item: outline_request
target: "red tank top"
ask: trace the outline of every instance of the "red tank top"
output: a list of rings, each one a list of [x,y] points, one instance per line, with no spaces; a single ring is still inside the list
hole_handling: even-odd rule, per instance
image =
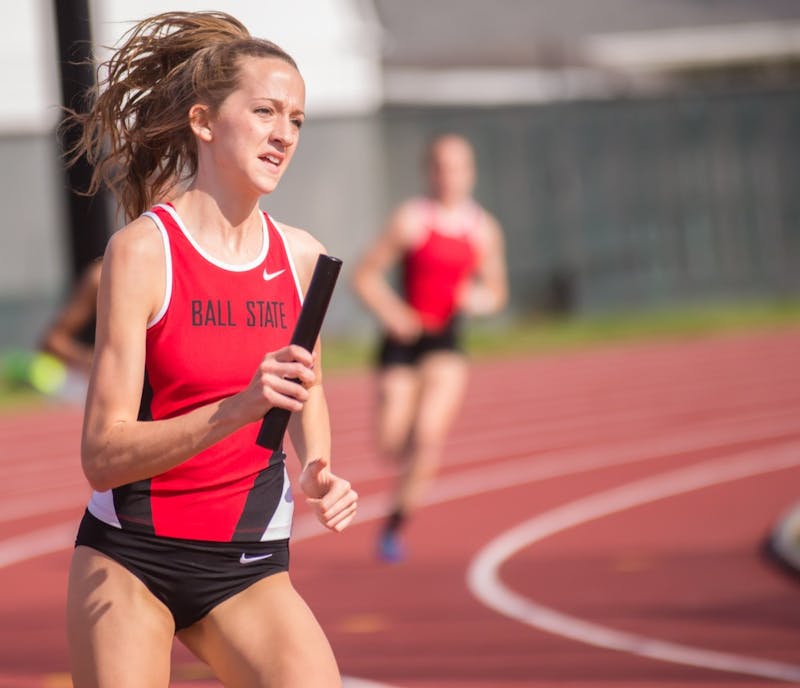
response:
[[[437,227],[432,204],[427,204],[425,228],[421,242],[407,253],[404,260],[404,288],[406,300],[419,315],[426,330],[435,332],[442,329],[456,313],[458,306],[457,300],[459,291],[477,267],[478,253],[474,239],[475,229],[481,217],[480,209],[475,206],[474,219],[458,233],[446,232]]]
[[[288,344],[301,307],[301,292],[297,275],[282,232],[263,214],[264,239],[261,254],[251,264],[230,266],[217,261],[196,244],[171,205],[159,205],[147,214],[158,224],[167,247],[167,292],[163,309],[149,325],[146,336],[146,382],[152,393],[148,411],[153,420],[175,417],[240,391],[247,386],[265,354]],[[112,505],[96,494],[94,515],[126,528],[171,537],[219,541],[277,539],[269,533],[270,522],[283,501],[291,501],[283,465],[284,453],[262,449],[255,442],[260,425],[253,422],[161,475],[113,490],[113,514],[108,513]],[[285,523],[277,527],[277,536],[289,536]],[[291,521],[291,505],[282,507],[286,513]]]

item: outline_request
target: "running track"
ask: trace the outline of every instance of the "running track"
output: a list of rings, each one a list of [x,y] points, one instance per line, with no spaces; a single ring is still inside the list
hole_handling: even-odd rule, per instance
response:
[[[350,688],[639,687],[800,685],[800,589],[797,582],[759,556],[760,543],[775,520],[800,497],[800,329],[611,347],[474,364],[469,399],[448,445],[445,465],[424,509],[408,528],[409,562],[395,566],[379,565],[373,559],[373,542],[390,483],[390,468],[375,460],[371,448],[372,381],[368,375],[330,376],[326,383],[333,417],[336,470],[353,481],[362,496],[358,521],[343,535],[322,533],[299,502],[293,550],[293,579],[329,634]],[[68,687],[63,605],[70,543],[87,494],[78,463],[80,414],[63,406],[0,416],[0,688]],[[176,646],[173,687],[216,686],[203,666]]]

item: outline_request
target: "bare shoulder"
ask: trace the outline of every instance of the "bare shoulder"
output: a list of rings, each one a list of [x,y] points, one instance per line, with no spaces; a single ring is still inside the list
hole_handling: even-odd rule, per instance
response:
[[[486,248],[501,247],[504,241],[502,226],[495,216],[483,207],[479,206],[481,213],[481,220],[478,224],[477,231],[477,237],[482,247]]]
[[[310,281],[318,256],[327,252],[325,246],[308,231],[282,223],[276,223],[284,235],[304,289]]]
[[[86,269],[84,275],[84,280],[88,289],[96,291],[99,286],[102,268],[102,259],[97,259],[92,261]]]
[[[392,234],[397,242],[407,246],[416,245],[424,229],[424,217],[426,210],[426,200],[415,196],[398,205],[391,215],[387,224],[387,232]]]
[[[117,294],[130,303],[136,302],[151,316],[156,313],[162,304],[165,292],[166,276],[165,246],[158,230],[152,220],[146,217],[141,217],[115,232],[110,239],[104,255],[100,290],[106,289],[110,295]]]
[[[425,209],[425,199],[414,197],[403,202],[392,211],[387,220],[383,233],[384,238],[397,247],[403,249],[407,249],[419,243],[425,227],[424,219]]]
[[[164,256],[164,247],[162,238],[153,221],[146,217],[139,217],[113,234],[108,244],[103,263],[128,264],[145,270],[152,261]]]
[[[78,285],[73,294],[73,300],[85,302],[87,306],[93,310],[100,282],[102,265],[102,259],[96,259],[89,264],[84,270],[82,274]]]

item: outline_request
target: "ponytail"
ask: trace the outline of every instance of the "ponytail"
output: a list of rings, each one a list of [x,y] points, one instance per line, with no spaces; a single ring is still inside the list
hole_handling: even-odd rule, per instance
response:
[[[195,138],[189,126],[189,108],[200,101],[215,111],[238,85],[239,58],[246,56],[280,59],[297,69],[296,62],[273,42],[252,37],[241,22],[224,12],[168,12],[140,21],[124,35],[122,44],[107,61],[100,65],[98,83],[88,94],[89,109],[84,113],[69,111],[62,128],[79,127],[79,141],[65,152],[70,165],[85,154],[94,171],[86,194],[93,195],[104,184],[113,192],[128,219],[137,217],[177,184],[192,178],[197,170],[197,151]]]

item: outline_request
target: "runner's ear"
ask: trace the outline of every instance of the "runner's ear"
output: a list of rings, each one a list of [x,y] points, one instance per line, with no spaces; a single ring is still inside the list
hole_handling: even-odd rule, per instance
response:
[[[210,125],[210,111],[208,106],[200,103],[197,103],[190,108],[189,113],[189,123],[192,130],[199,139],[207,143],[213,139],[213,134]]]

